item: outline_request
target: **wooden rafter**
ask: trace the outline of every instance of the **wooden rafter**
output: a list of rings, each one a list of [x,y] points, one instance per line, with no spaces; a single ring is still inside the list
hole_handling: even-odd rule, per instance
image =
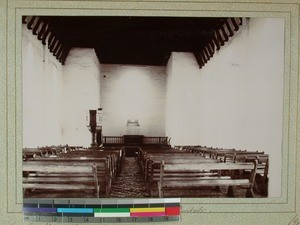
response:
[[[227,19],[225,23],[227,29],[229,33],[229,37],[232,37],[234,33]]]
[[[42,40],[42,36],[45,32],[47,25],[47,23],[45,22],[43,22],[42,26],[39,32],[38,33],[38,38],[37,36],[38,40]]]
[[[216,31],[217,39],[219,42],[222,47],[225,43],[221,35],[220,30],[218,30]]]
[[[55,37],[54,33],[51,33],[49,38],[48,39],[48,49],[50,49],[51,45],[53,45],[54,40],[55,42]]]
[[[228,35],[225,30],[224,26],[222,26],[221,31],[221,32],[223,39],[224,42],[227,42],[229,39]]]
[[[32,33],[35,35],[37,35],[37,32],[39,28],[42,21],[40,17],[36,20],[38,21],[34,24]]]
[[[62,56],[61,56],[59,61],[62,63],[63,66],[65,63],[65,61],[68,55],[71,48],[68,46],[68,48],[67,46],[63,52]]]
[[[54,50],[53,51],[53,55],[56,56],[57,56],[59,52],[63,45],[62,43],[58,43]]]
[[[53,53],[55,48],[57,47],[58,44],[59,46],[59,40],[55,38],[54,39],[54,40],[49,47],[51,53]]]
[[[216,50],[219,50],[221,46],[219,41],[216,36],[216,34],[215,34],[212,39],[212,40],[216,47]]]
[[[234,31],[237,31],[239,28],[239,26],[235,18],[230,18],[230,20],[232,23],[234,27]]]
[[[37,16],[33,16],[29,19],[31,20],[27,23],[27,28],[30,29],[32,29],[32,26],[34,21],[36,17]]]
[[[41,41],[42,39],[42,44],[45,45],[46,45],[46,40],[48,36],[48,35],[50,32],[50,27],[48,24],[46,31],[42,34],[42,38]]]
[[[194,52],[195,57],[199,65],[199,68],[202,68],[210,59],[210,58],[214,56],[215,50],[220,50],[221,46],[222,46],[226,45],[224,44],[229,41],[229,38],[233,36],[235,32],[239,30],[239,26],[241,26],[243,22],[242,18],[228,18],[223,21],[223,22],[222,26],[215,30],[213,36],[212,34],[210,38],[203,41],[204,45],[199,52]]]
[[[56,59],[60,60],[61,57],[65,48],[64,45],[61,45],[61,46],[57,52],[56,55]]]
[[[109,22],[115,26],[119,27],[119,23],[114,25],[115,21],[111,22],[103,17],[85,17],[82,19],[78,17],[34,16],[22,16],[22,23],[26,24],[28,29],[31,29],[33,34],[37,36],[38,40],[41,40],[43,45],[48,45],[49,50],[56,58],[59,62],[64,63],[71,47],[94,48],[99,59],[109,63],[112,61],[127,58],[120,63],[131,63],[130,60],[139,63],[147,62],[154,63],[162,63],[166,64],[172,51],[189,51],[194,53],[200,68],[204,66],[213,56],[236,32],[243,23],[243,18],[210,18],[206,20],[193,19],[187,23],[184,22],[182,28],[178,28],[178,23],[175,27],[168,19],[168,27],[166,24],[161,27],[157,24],[153,31],[151,27],[140,30],[139,26],[141,21],[137,18],[138,24],[132,24],[137,27],[131,27],[132,20],[127,22],[125,27],[122,31],[116,30],[114,26],[107,25],[109,33],[95,27],[100,24],[105,25]],[[127,61],[128,54],[133,54],[129,47],[122,46],[132,46],[132,43],[137,43],[135,47],[138,56],[141,48],[148,52],[146,45],[151,50],[149,54],[143,54],[139,57],[131,55],[131,59]],[[153,44],[159,41],[159,48]],[[140,58],[144,56],[144,60],[135,60]],[[119,55],[118,56],[110,55],[110,53]],[[148,17],[144,21],[150,21]],[[152,59],[162,58],[156,61]],[[194,41],[200,40],[198,44]],[[182,23],[185,20],[179,19]],[[162,23],[165,22],[163,17]],[[187,27],[191,24],[191,28]],[[68,43],[68,48],[65,44]],[[129,31],[126,30],[130,27]]]
[[[195,52],[193,53],[195,57],[200,69],[204,66],[204,62],[203,62],[201,57],[200,56],[198,52]]]
[[[22,16],[22,24],[26,24],[27,16]]]

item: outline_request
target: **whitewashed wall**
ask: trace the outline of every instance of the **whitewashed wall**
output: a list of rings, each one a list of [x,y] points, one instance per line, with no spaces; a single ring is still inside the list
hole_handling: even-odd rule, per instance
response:
[[[105,65],[101,64],[101,86],[100,90],[101,96],[101,106],[103,109],[104,114],[103,129],[103,135],[122,135],[127,134],[126,124],[128,119],[138,119],[140,126],[139,134],[147,136],[165,136],[165,97],[166,71],[165,67],[151,66],[110,65]]]
[[[91,135],[86,125],[86,114],[89,109],[98,109],[100,106],[100,67],[98,59],[93,49],[86,49],[76,48],[71,50],[63,67],[63,103],[63,119],[62,128],[63,142],[72,145],[78,145],[89,146],[91,143]]]
[[[283,93],[284,53],[284,21],[280,19],[253,19],[228,43],[200,70],[193,55],[189,53],[173,53],[168,66],[166,126],[167,135],[172,137],[172,144],[197,144],[216,147],[230,148],[265,151],[270,154],[270,177],[271,183],[269,193],[271,197],[280,196],[281,182],[281,153],[282,129]]]
[[[34,36],[32,35],[32,31],[27,29],[25,24],[23,25],[22,34],[22,68],[23,90],[23,147],[33,147],[49,145],[55,145],[62,144],[62,131],[61,123],[63,111],[61,103],[62,95],[62,66],[52,55],[48,50],[47,46],[43,46],[39,40]]]
[[[99,62],[93,49],[72,49],[69,54],[64,66],[59,63],[48,50],[47,46],[43,46],[39,40],[24,25],[22,32],[22,67],[23,89],[23,147],[32,147],[64,144],[89,146],[91,142],[91,135],[86,126],[86,111],[90,109],[96,109],[100,107],[100,86],[99,81],[100,73]]]

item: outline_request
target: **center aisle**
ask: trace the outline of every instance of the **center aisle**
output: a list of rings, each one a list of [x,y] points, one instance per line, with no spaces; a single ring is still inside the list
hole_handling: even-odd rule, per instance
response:
[[[118,176],[112,186],[110,194],[110,197],[115,198],[138,198],[149,197],[141,171],[139,169],[138,163],[134,157],[126,157],[123,164],[121,173]]]

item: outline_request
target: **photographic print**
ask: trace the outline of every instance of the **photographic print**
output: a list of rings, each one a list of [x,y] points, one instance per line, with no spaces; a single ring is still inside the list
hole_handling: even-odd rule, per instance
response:
[[[155,197],[254,198],[281,197],[281,156],[282,136],[284,60],[284,18],[228,17],[183,17],[105,16],[30,16],[22,16],[22,68],[23,90],[23,193],[25,198],[74,197],[150,198]]]
[[[65,223],[178,222],[182,224],[299,224],[298,150],[299,151],[299,5],[295,0],[243,1],[197,1],[63,1],[1,0],[0,5],[0,46],[1,52],[0,65],[0,119],[1,123],[0,140],[3,149],[0,159],[1,224]],[[112,208],[120,210],[111,218]],[[155,207],[151,213],[146,210]]]

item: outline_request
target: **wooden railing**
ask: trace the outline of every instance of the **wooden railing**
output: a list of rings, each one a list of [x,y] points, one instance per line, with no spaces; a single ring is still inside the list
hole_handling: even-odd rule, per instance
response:
[[[143,144],[163,144],[167,145],[168,143],[168,137],[144,137],[143,140]]]
[[[143,136],[142,139],[142,143],[139,144],[146,145],[168,145],[168,137],[149,137]],[[125,145],[127,144],[125,139],[124,136],[103,136],[103,144],[106,145]]]
[[[112,144],[123,145],[124,143],[124,137],[122,136],[104,136],[103,139],[103,144]]]

